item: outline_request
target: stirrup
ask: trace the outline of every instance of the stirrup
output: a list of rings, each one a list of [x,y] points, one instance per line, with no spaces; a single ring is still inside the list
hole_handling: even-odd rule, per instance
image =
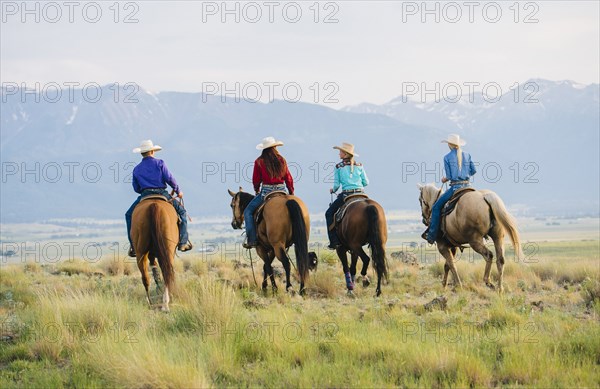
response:
[[[258,246],[257,242],[245,242],[241,245],[245,248],[248,249],[256,248]]]
[[[128,256],[131,257],[135,258],[136,256],[135,250],[134,250],[133,246],[130,246],[129,250],[128,251]]]
[[[180,244],[178,246],[178,250],[183,252],[191,250],[193,247],[192,243],[188,240],[186,243]]]

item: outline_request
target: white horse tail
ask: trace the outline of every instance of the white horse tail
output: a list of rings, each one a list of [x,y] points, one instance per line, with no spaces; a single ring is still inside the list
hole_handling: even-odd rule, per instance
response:
[[[508,212],[504,203],[500,197],[495,193],[491,191],[481,191],[484,195],[485,200],[491,208],[494,217],[500,224],[505,231],[507,231],[513,244],[517,260],[521,260],[523,256],[519,235],[515,218]]]

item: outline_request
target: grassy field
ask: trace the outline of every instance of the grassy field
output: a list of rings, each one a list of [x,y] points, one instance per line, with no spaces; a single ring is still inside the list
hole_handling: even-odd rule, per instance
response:
[[[457,264],[465,288],[441,290],[442,263],[432,249],[417,248],[407,255],[393,255],[394,248],[388,247],[390,277],[380,298],[374,298],[374,286],[357,288],[355,300],[346,296],[343,276],[337,259],[331,252],[321,252],[319,269],[310,276],[307,297],[284,293],[282,280],[278,277],[279,294],[263,293],[254,284],[248,261],[185,255],[177,259],[177,288],[173,294],[170,314],[148,309],[135,262],[107,258],[94,263],[75,260],[44,266],[35,263],[3,265],[0,274],[0,388],[99,387],[195,387],[252,386],[385,387],[394,386],[447,387],[600,387],[600,274],[599,241],[581,241],[528,243],[525,261],[516,263],[510,254],[505,270],[505,293],[501,296],[482,285],[483,261],[465,251]],[[446,307],[425,308],[427,303],[443,295],[448,301]],[[414,264],[400,258],[417,259]]]

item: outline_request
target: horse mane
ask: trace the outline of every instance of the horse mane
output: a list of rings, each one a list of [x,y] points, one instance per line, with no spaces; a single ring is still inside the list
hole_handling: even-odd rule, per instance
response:
[[[237,194],[239,195],[240,209],[244,210],[250,202],[251,201],[256,197],[250,194],[245,192],[241,191]]]

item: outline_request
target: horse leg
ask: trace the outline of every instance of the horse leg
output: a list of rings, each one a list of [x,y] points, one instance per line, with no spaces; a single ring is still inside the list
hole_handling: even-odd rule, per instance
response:
[[[361,271],[361,275],[363,278],[363,287],[368,287],[370,284],[370,280],[367,274],[368,267],[370,262],[370,258],[366,253],[361,246],[360,250],[357,250],[363,264]]]
[[[351,275],[352,282],[355,283],[356,277],[356,268],[357,264],[358,256],[353,250],[351,253],[350,276]]]
[[[498,278],[498,287],[499,293],[503,293],[503,268],[505,263],[504,254],[504,234],[502,230],[496,232],[491,236],[495,247],[497,260]]]
[[[283,265],[285,271],[286,281],[286,292],[289,292],[292,287],[292,285],[290,279],[290,274],[291,270],[290,265],[290,259],[287,254],[285,250],[286,249],[280,248],[278,250],[279,254],[277,257],[281,262]],[[301,280],[300,293],[304,292],[303,291],[304,287],[304,284]]]
[[[489,288],[494,289],[493,285],[490,281],[490,271],[493,259],[493,253],[484,245],[482,239],[477,241],[473,241],[469,242],[469,243],[473,250],[483,256],[486,262],[483,281]]]
[[[342,246],[336,250],[339,258],[342,264],[343,270],[345,276],[346,284],[348,292],[347,291],[348,295],[353,295],[354,284],[351,277],[348,264],[347,253],[346,248],[345,250]]]
[[[270,267],[270,262],[269,255],[267,251],[264,247],[260,246],[256,247],[256,251],[258,255],[263,261],[263,279],[261,287],[262,287],[263,292],[266,292],[267,284],[267,278],[269,274],[270,274],[268,270]]]
[[[144,254],[143,256],[137,258],[137,262],[141,275],[143,284],[145,288],[148,303],[151,308],[152,306],[149,293],[149,287],[150,281],[148,271],[148,254]],[[138,250],[138,255],[140,253]]]
[[[447,283],[448,274],[451,270],[455,284],[462,288],[462,283],[456,269],[454,262],[454,257],[451,248],[445,245],[438,242],[438,250],[445,259],[444,271],[444,275],[442,284],[445,289]]]
[[[266,262],[265,263],[265,280],[263,283],[266,289],[266,275],[267,277],[267,274],[271,281],[273,294],[277,292],[278,288],[276,284],[275,278],[273,272],[272,263],[275,256],[273,252],[272,251],[268,253],[268,257]]]

